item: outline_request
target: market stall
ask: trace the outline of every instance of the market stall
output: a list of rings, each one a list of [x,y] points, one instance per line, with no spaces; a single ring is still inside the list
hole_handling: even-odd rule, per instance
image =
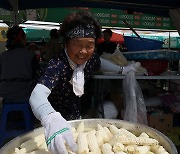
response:
[[[147,1],[139,2],[140,3],[136,2],[137,3],[131,2],[130,4],[126,2],[127,3],[120,1],[122,2],[116,1],[107,1],[109,2],[103,1],[75,1],[67,1],[63,2],[57,1],[57,3],[52,3],[52,2],[47,0],[42,3],[38,3],[35,1],[18,1],[14,1],[17,2],[11,5],[10,6],[9,1],[0,0],[2,1],[2,2],[0,6],[7,9],[15,11],[14,12],[14,14],[17,15],[18,8],[19,9],[30,9],[34,8],[53,7],[59,7],[76,6],[80,7],[84,6],[93,7],[101,7],[116,8],[120,9],[121,8],[129,10],[126,12],[131,13],[132,13],[135,11],[141,11],[151,13],[155,13],[160,14],[166,16],[168,16],[168,13],[169,9],[178,9],[180,5],[179,1],[164,2],[162,3],[161,1],[155,2],[157,3]],[[15,16],[14,19],[14,24],[18,24],[17,17],[18,16]],[[107,77],[103,75],[102,78],[103,78]],[[171,153],[173,154],[177,153],[175,152]],[[172,79],[177,79],[175,78],[169,78]],[[116,77],[114,74],[113,77]],[[97,76],[93,77],[96,78],[96,77]],[[169,77],[168,75],[167,79]]]

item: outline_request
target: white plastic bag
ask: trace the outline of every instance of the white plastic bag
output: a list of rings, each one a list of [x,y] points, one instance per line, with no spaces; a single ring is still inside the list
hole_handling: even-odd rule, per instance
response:
[[[139,123],[147,125],[147,118],[145,102],[143,96],[141,89],[138,83],[135,78],[135,72],[131,71],[127,73],[125,78],[123,81],[123,85],[124,103],[125,107],[124,118],[122,119],[129,121],[137,123]]]

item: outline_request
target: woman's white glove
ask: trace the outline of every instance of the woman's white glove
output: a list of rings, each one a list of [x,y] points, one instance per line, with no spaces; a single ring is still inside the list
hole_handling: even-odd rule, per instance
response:
[[[44,128],[45,128],[45,132],[46,142],[49,150],[54,154],[68,154],[66,149],[65,144],[74,152],[78,151],[77,150],[77,146],[74,140],[73,135],[71,131],[71,127],[69,123],[63,118],[59,112],[53,112],[42,119],[41,122]]]
[[[129,72],[132,71],[136,72],[137,68],[141,65],[139,62],[134,62],[132,61],[128,66],[124,66],[123,69],[122,74],[125,75]]]

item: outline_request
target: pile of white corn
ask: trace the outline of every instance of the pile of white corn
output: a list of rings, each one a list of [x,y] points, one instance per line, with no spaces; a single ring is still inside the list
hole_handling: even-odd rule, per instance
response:
[[[149,136],[144,132],[142,132],[139,136],[135,136],[134,134],[127,130],[123,128],[117,128],[116,126],[109,124],[106,128],[99,124],[98,123],[96,128],[89,128],[85,127],[84,122],[81,122],[77,127],[77,128],[72,127],[72,131],[74,136],[74,138],[77,144],[78,148],[77,154],[170,154],[163,148],[165,147],[161,146],[157,140],[152,138]],[[51,153],[47,151],[47,147],[45,143],[44,134],[42,134],[38,136],[21,144],[20,147],[16,148],[14,154],[42,154]],[[71,152],[67,146],[68,153],[71,154],[76,154],[72,152]]]

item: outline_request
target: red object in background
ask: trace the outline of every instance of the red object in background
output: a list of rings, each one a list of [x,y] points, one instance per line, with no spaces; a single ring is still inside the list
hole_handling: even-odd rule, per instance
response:
[[[110,40],[113,42],[120,43],[120,44],[124,43],[124,39],[123,35],[116,33],[114,33],[113,31],[112,36]],[[104,41],[104,38],[102,38],[97,41],[99,43],[100,43]]]
[[[168,66],[168,62],[170,61],[166,60],[155,59],[153,60],[139,60],[139,63],[140,61],[142,67],[146,68],[148,72],[148,75],[159,75],[167,70]]]

